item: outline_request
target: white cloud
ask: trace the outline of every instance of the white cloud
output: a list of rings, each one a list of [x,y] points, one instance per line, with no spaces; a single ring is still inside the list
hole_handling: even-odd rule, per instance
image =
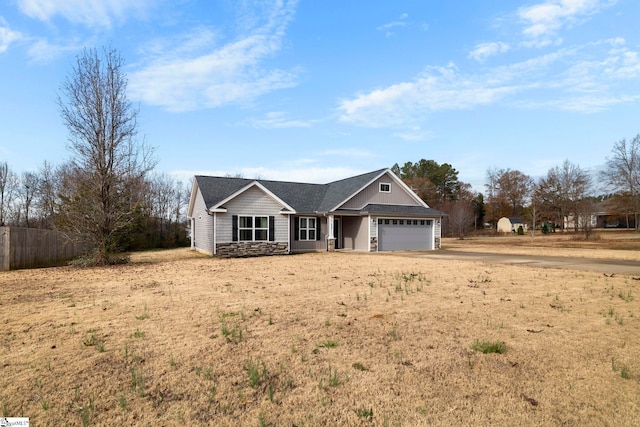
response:
[[[333,157],[336,156],[340,157],[357,158],[366,158],[379,157],[379,155],[366,150],[355,149],[353,148],[347,148],[345,149],[330,149],[322,151],[317,153],[317,155],[324,156],[329,156]]]
[[[428,131],[424,131],[419,128],[415,129],[410,129],[406,131],[394,133],[394,136],[403,140],[411,142],[418,142],[427,140],[433,138],[433,132]]]
[[[306,120],[308,121],[291,119],[287,113],[283,112],[269,112],[264,119],[255,119],[250,121],[251,125],[257,128],[267,129],[282,128],[293,128],[310,127],[317,121],[311,120]]]
[[[80,24],[90,27],[111,27],[114,21],[124,21],[131,14],[139,14],[145,11],[153,0],[62,0],[17,0],[18,6],[24,14],[32,18],[47,22],[59,16],[74,24]]]
[[[481,62],[492,56],[499,55],[497,54],[505,53],[510,50],[510,45],[506,43],[502,42],[490,42],[486,43],[480,43],[475,46],[474,50],[469,53],[469,57],[477,61]]]
[[[532,39],[545,39],[554,36],[561,29],[587,19],[592,15],[598,13],[603,9],[616,3],[617,0],[548,0],[541,3],[520,8],[517,13],[520,19],[524,22],[525,27],[522,34]]]
[[[21,33],[10,29],[2,17],[0,17],[0,53],[7,51],[10,45],[14,42],[19,40],[24,37]]]
[[[258,179],[323,184],[364,173],[369,171],[346,167],[294,167],[285,168],[251,167],[235,170],[178,170],[168,173],[175,179],[189,184],[195,175],[222,176],[234,176],[238,175],[248,179]]]
[[[34,39],[29,47],[27,51],[30,60],[36,63],[44,63],[49,62],[69,52],[78,52],[88,41],[85,39],[84,41],[74,40],[68,41],[64,44],[54,44],[45,39]]]
[[[185,40],[182,46],[166,52],[158,52],[157,56],[146,61],[142,68],[129,74],[132,97],[153,105],[161,106],[172,111],[183,111],[216,107],[226,104],[250,101],[261,95],[280,89],[294,87],[297,83],[297,72],[278,69],[269,69],[262,65],[264,61],[280,51],[287,25],[293,18],[295,10],[295,1],[280,2],[269,10],[262,25],[249,32],[243,32],[240,38],[219,47],[209,46],[207,52],[195,53],[190,49],[184,48],[184,44],[193,43],[193,38],[198,38],[199,43],[194,43],[202,50],[207,43],[201,43],[202,29],[198,30]]]
[[[340,121],[366,127],[399,129],[396,136],[406,140],[419,140],[430,136],[420,131],[420,124],[426,122],[432,112],[475,108],[500,103],[519,108],[544,108],[589,113],[600,111],[619,104],[635,102],[640,98],[640,53],[625,46],[623,38],[616,38],[560,50],[519,62],[464,74],[452,65],[445,67],[428,67],[413,79],[356,95],[339,103],[338,110]]]
[[[384,31],[387,38],[395,34],[391,30],[398,27],[405,27],[407,24],[408,13],[403,13],[394,21],[378,26],[377,29],[379,31]]]
[[[277,169],[273,169],[265,167],[258,167],[254,168],[244,168],[239,172],[244,176],[250,178],[258,177],[261,179],[308,183],[319,183],[323,184],[367,172],[359,169],[355,169],[347,167],[310,167]]]
[[[515,91],[515,87],[499,82],[492,82],[482,76],[464,76],[459,73],[454,65],[451,64],[447,67],[428,67],[412,81],[399,83],[385,88],[358,95],[354,99],[343,100],[338,107],[341,121],[369,127],[396,127],[415,126],[416,122],[424,120],[426,114],[435,111],[465,109],[480,105],[492,103]]]

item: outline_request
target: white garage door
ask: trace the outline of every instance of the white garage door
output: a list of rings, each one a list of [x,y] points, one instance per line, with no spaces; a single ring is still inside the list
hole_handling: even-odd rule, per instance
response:
[[[433,239],[433,220],[393,219],[384,219],[380,218],[378,221],[378,251],[408,250],[429,250],[433,249],[432,245]]]

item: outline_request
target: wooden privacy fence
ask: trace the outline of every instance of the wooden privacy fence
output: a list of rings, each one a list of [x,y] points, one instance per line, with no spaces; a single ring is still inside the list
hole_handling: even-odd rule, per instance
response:
[[[83,254],[92,247],[81,235],[70,233],[64,233],[53,230],[13,227],[0,227],[0,271],[57,265],[65,261],[70,260]]]

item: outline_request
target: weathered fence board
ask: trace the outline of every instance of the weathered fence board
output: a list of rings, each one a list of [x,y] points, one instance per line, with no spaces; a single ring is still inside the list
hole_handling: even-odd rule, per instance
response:
[[[53,230],[38,229],[15,227],[0,227],[0,270],[11,270],[56,265],[84,254],[91,246],[81,235],[65,233]]]

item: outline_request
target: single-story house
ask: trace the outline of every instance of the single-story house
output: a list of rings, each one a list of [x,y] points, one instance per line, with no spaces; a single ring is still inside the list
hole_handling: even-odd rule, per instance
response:
[[[337,249],[347,249],[370,252],[400,250],[432,250],[441,248],[441,221],[444,214],[430,207],[389,169],[383,169],[324,184],[317,184],[225,177],[195,176],[188,208],[191,233],[191,248],[204,253],[221,256],[241,256],[283,254],[310,251],[333,251]]]
[[[523,231],[526,232],[528,228],[528,224],[518,217],[503,217],[498,220],[497,227],[497,232],[506,233],[516,233],[519,227],[522,227]]]

